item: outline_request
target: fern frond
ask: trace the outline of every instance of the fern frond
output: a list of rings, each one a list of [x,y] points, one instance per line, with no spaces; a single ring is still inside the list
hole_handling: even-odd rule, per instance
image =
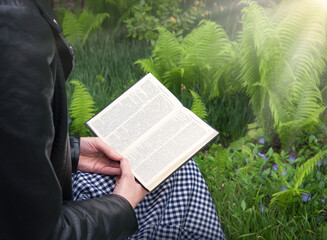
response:
[[[250,98],[250,102],[260,124],[266,132],[277,131],[282,138],[282,142],[285,148],[290,139],[287,130],[284,126],[297,122],[299,128],[297,132],[301,132],[306,126],[300,122],[314,121],[312,123],[319,122],[317,113],[323,107],[321,93],[319,89],[320,79],[326,68],[327,34],[327,11],[319,1],[292,0],[283,2],[273,11],[264,9],[252,1],[243,1],[247,6],[243,11],[243,30],[240,37],[241,55],[241,78]]]
[[[190,90],[190,92],[193,98],[193,102],[191,107],[191,111],[194,113],[203,120],[205,121],[205,120],[207,116],[207,111],[205,106],[199,94],[192,90]]]
[[[103,22],[106,18],[109,18],[109,14],[107,13],[99,13],[95,15],[86,11],[87,10],[83,10],[83,11],[79,18],[79,22],[83,25],[83,30],[82,45],[84,45],[89,35],[93,30],[100,29]]]
[[[154,62],[153,58],[149,58],[147,59],[140,59],[135,62],[135,64],[139,64],[144,72],[146,73],[149,72],[155,76],[159,81],[160,79],[160,75],[157,71],[157,68],[155,63]]]
[[[96,15],[84,9],[81,14],[75,14],[72,12],[68,10],[66,10],[65,15],[63,21],[63,33],[67,40],[71,43],[75,43],[79,41],[83,44],[85,44],[85,42],[89,36],[92,31],[97,29],[101,29],[101,25],[104,20],[109,17],[109,13],[102,13],[96,14]]]
[[[294,182],[291,187],[290,187],[285,191],[281,191],[274,194],[270,204],[277,204],[284,207],[288,206],[290,203],[296,201],[296,200],[305,190],[298,188],[303,184],[303,180],[305,176],[310,174],[312,170],[316,167],[318,162],[327,154],[327,150],[326,150],[316,154],[316,155],[308,160],[302,165],[298,168],[295,174],[294,181]]]
[[[185,74],[197,76],[198,82],[202,91],[211,98],[218,97],[220,93],[223,89],[220,88],[220,83],[222,80],[223,73],[229,70],[231,61],[232,61],[231,54],[233,49],[227,35],[222,27],[213,22],[207,21],[202,21],[199,25],[199,27],[195,29],[183,39],[182,44],[184,49],[185,55],[181,61],[181,67],[191,70],[191,72]]]
[[[73,43],[79,40],[80,36],[84,35],[83,34],[83,26],[79,23],[78,19],[78,15],[73,13],[72,11],[66,10],[64,16],[62,25],[63,29],[63,34],[66,38],[68,42]]]
[[[271,200],[270,205],[272,205],[276,204],[282,207],[286,207],[290,205],[292,205],[290,204],[296,201],[296,199],[305,191],[302,189],[286,189],[285,191],[281,191],[273,194],[272,196],[273,196]]]
[[[302,165],[297,169],[296,173],[294,178],[295,182],[293,186],[294,189],[298,189],[300,185],[302,185],[304,177],[310,173],[317,165],[320,160],[327,154],[327,150],[318,153],[313,157],[308,160]]]
[[[174,35],[163,28],[159,28],[159,37],[155,46],[152,57],[147,60],[136,61],[146,71],[150,71],[158,75],[157,77],[172,91],[177,95],[181,94],[183,88],[190,89],[197,89],[203,95],[210,98],[218,97],[223,92],[229,90],[229,83],[226,81],[231,79],[232,72],[230,69],[235,58],[230,56],[235,56],[234,52],[236,46],[231,43],[222,27],[210,21],[202,21],[199,27],[190,32],[180,43]]]
[[[159,35],[159,36],[154,49],[153,52],[153,57],[157,67],[159,73],[162,74],[168,70],[177,66],[180,60],[183,53],[182,50],[181,46],[178,40],[174,35],[175,34],[171,33],[164,28],[160,27],[159,29],[158,27]]]
[[[86,136],[90,135],[90,133],[84,124],[87,121],[92,118],[96,111],[95,107],[95,103],[92,97],[88,91],[84,84],[77,80],[73,80],[69,82],[75,86],[69,111],[70,112],[70,116],[72,120],[71,127],[70,125],[71,134],[76,134],[80,136]]]

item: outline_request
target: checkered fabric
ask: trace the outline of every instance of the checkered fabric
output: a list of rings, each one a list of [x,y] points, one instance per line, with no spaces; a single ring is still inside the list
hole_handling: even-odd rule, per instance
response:
[[[148,194],[138,205],[135,210],[139,225],[139,229],[137,233],[127,239],[146,239],[171,240],[175,239],[186,240],[194,240],[198,239],[213,240],[220,240],[225,238],[210,195],[204,180],[195,162],[193,158],[171,176],[162,184],[153,191]],[[115,185],[115,179],[114,177],[85,173],[78,171],[73,176],[73,192],[74,200],[79,200],[98,197],[112,192]]]

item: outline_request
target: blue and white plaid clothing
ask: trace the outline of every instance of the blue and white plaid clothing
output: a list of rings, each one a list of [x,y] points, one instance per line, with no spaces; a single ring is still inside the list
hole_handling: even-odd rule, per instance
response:
[[[137,233],[127,239],[155,239],[162,240],[179,239],[192,240],[199,239],[218,240],[225,239],[218,217],[209,192],[201,173],[193,159],[192,159],[171,176],[162,184],[153,191],[148,194],[138,205],[135,210],[139,225],[139,229]],[[73,192],[74,200],[79,200],[98,197],[112,192],[115,185],[115,177],[86,173],[78,171],[73,176]]]

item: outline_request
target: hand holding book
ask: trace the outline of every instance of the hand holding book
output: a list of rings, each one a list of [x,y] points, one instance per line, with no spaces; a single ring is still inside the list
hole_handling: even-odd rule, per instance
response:
[[[184,107],[176,97],[150,73],[149,73],[125,92],[112,103],[87,122],[86,125],[93,133],[125,157],[129,159],[133,174],[138,180],[147,190],[151,191],[195,154],[219,133],[203,121],[188,109]]]
[[[141,184],[137,182],[131,171],[130,165],[128,159],[124,158],[116,152],[113,148],[109,146],[99,138],[95,137],[80,138],[80,155],[78,165],[78,169],[85,172],[110,175],[117,175],[116,181],[116,185],[113,193],[119,195],[123,197],[135,208],[138,203],[144,198],[147,193],[147,191],[143,188]]]

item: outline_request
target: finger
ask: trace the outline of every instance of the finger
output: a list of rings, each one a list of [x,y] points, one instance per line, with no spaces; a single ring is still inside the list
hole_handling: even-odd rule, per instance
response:
[[[121,169],[119,168],[106,167],[102,168],[98,173],[100,174],[111,175],[121,175]]]
[[[119,168],[120,170],[120,162],[116,161],[109,160],[109,162],[108,164],[108,159],[106,159],[107,165],[108,165],[113,168]]]
[[[102,152],[109,158],[113,160],[120,161],[123,157],[110,146],[103,141],[99,138],[95,138],[94,141],[95,146],[98,151]]]
[[[121,176],[124,177],[131,177],[133,176],[130,165],[129,160],[127,158],[123,158],[120,162]]]

